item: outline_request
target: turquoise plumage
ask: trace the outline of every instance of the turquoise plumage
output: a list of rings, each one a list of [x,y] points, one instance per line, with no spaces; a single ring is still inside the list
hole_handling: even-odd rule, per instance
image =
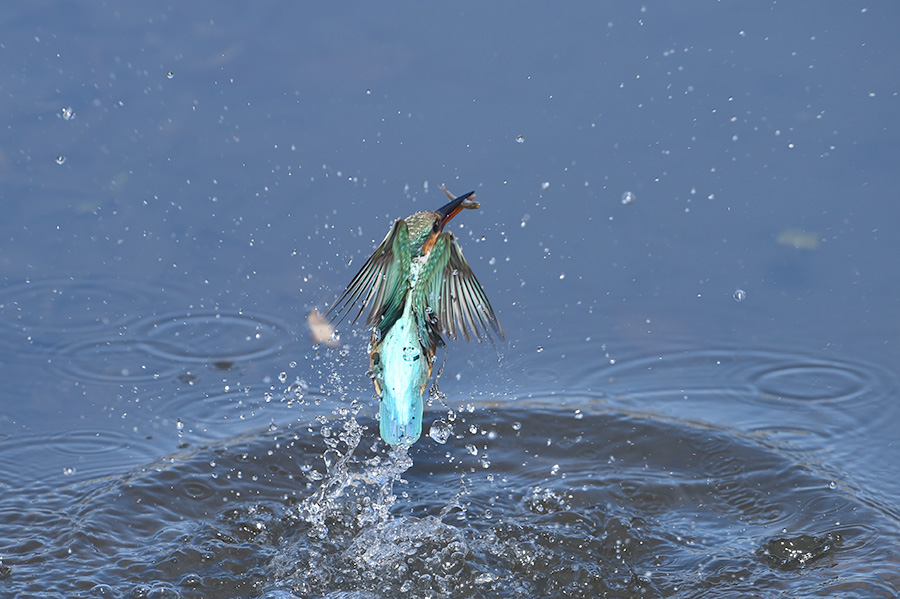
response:
[[[340,296],[324,314],[340,323],[358,304],[359,308],[352,322],[356,322],[367,307],[371,307],[365,322],[372,329],[370,368],[377,393],[380,397],[380,435],[389,445],[411,445],[420,437],[422,429],[423,397],[432,369],[437,348],[444,345],[442,334],[456,339],[461,334],[466,340],[490,337],[492,332],[503,338],[504,333],[482,288],[462,254],[461,249],[453,234],[442,229],[460,210],[479,208],[472,192],[456,198],[444,190],[451,199],[449,203],[435,211],[420,212],[394,222],[387,235]]]

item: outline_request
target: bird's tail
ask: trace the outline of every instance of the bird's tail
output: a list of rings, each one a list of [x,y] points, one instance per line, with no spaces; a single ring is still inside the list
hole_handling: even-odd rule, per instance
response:
[[[412,445],[420,437],[422,429],[423,403],[421,395],[406,401],[402,407],[395,399],[383,398],[380,405],[380,433],[383,440],[390,445]]]

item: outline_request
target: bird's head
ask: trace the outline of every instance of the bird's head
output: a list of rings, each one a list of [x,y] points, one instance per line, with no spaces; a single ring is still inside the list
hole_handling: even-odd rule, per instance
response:
[[[417,248],[421,247],[421,254],[424,255],[428,253],[433,245],[437,235],[441,233],[448,222],[463,209],[477,209],[481,205],[477,202],[471,201],[475,196],[474,192],[469,192],[452,200],[435,211],[425,211],[414,214],[406,218],[411,244]]]

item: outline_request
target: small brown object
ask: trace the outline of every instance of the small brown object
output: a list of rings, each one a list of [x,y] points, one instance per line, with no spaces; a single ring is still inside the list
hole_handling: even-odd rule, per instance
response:
[[[330,347],[335,347],[339,346],[339,338],[335,333],[335,329],[331,322],[314,308],[308,313],[307,321],[310,331],[311,337],[314,343],[322,343]]]

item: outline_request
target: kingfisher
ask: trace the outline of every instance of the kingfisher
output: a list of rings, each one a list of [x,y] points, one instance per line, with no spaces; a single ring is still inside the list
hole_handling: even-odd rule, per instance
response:
[[[446,188],[441,187],[451,201],[434,211],[418,212],[393,223],[385,238],[325,314],[337,325],[350,313],[356,312],[351,324],[356,322],[370,305],[365,325],[371,327],[370,374],[380,400],[380,436],[389,445],[411,446],[422,434],[423,396],[431,375],[437,349],[445,345],[442,335],[469,340],[493,339],[492,333],[504,339],[504,332],[485,293],[462,253],[459,243],[452,233],[444,230],[448,222],[462,210],[480,208],[473,191],[455,198]]]

